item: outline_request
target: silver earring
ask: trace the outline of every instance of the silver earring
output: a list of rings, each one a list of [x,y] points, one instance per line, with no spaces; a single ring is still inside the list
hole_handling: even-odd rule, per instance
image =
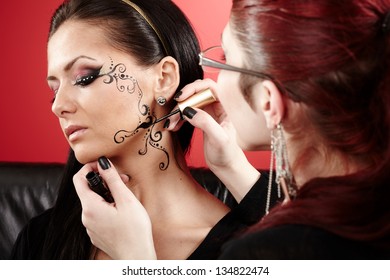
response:
[[[284,202],[291,200],[291,197],[296,197],[296,189],[292,185],[292,175],[289,167],[287,153],[286,145],[281,124],[278,124],[276,129],[271,131],[271,158],[269,179],[268,186],[267,198],[266,203],[266,215],[269,212],[271,195],[272,185],[273,165],[275,160],[275,167],[276,177],[275,182],[277,183],[278,195],[279,199],[281,196],[281,189],[285,195]]]
[[[166,99],[165,97],[161,96],[159,96],[156,101],[157,101],[158,105],[163,106],[165,105],[167,100]]]

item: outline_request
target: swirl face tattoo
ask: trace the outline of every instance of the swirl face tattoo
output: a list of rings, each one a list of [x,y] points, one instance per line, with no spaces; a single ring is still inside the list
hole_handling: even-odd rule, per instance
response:
[[[109,72],[99,74],[99,76],[104,78],[103,83],[108,84],[115,83],[117,90],[121,93],[126,93],[131,95],[135,95],[138,100],[138,112],[146,118],[143,122],[139,117],[139,125],[133,130],[122,129],[116,132],[113,138],[116,144],[122,144],[127,138],[131,137],[140,132],[141,129],[146,131],[143,139],[145,142],[143,147],[138,152],[139,155],[146,155],[148,151],[149,146],[155,149],[157,149],[164,153],[166,158],[165,162],[160,162],[159,166],[160,170],[166,170],[169,165],[169,155],[166,149],[159,143],[162,139],[162,131],[154,131],[154,126],[153,122],[157,117],[151,112],[150,107],[146,104],[142,104],[143,93],[136,79],[126,73],[126,65],[122,63],[115,64],[111,58],[111,63],[109,68]]]

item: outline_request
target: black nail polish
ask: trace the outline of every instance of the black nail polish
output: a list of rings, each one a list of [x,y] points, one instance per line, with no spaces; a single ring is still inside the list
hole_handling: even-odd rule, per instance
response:
[[[99,164],[102,169],[105,170],[111,167],[111,165],[107,158],[104,156],[103,156],[99,158],[98,161]]]
[[[168,128],[170,124],[170,119],[167,119],[165,122],[163,127],[166,128]]]
[[[182,114],[183,112],[183,116],[184,115],[190,119],[192,119],[197,112],[197,111],[190,107],[186,107],[183,111]]]
[[[174,99],[175,99],[179,98],[182,94],[182,91],[180,91],[176,93],[174,97]]]

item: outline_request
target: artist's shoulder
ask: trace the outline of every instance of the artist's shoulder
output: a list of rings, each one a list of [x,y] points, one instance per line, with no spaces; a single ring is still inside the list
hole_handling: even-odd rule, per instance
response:
[[[272,228],[251,232],[229,242],[223,247],[222,259],[368,259],[375,258],[376,251],[367,244],[344,238],[325,230],[316,227],[304,225],[283,225]]]

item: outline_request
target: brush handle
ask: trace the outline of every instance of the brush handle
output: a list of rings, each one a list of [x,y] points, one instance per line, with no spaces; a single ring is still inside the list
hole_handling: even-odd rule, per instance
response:
[[[154,121],[153,124],[157,123],[168,118],[169,117],[178,113],[180,113],[180,109],[177,109],[168,114]]]
[[[178,106],[181,112],[187,107],[201,108],[212,103],[216,101],[216,99],[210,89],[205,90],[197,93],[191,96],[187,99],[183,101],[178,103]]]
[[[162,121],[175,114],[180,113],[187,107],[190,107],[201,108],[216,101],[216,99],[210,89],[205,90],[197,93],[191,96],[187,99],[183,101],[178,103],[179,108],[160,118],[156,120],[152,123],[147,125],[147,127],[151,126],[151,125]]]

